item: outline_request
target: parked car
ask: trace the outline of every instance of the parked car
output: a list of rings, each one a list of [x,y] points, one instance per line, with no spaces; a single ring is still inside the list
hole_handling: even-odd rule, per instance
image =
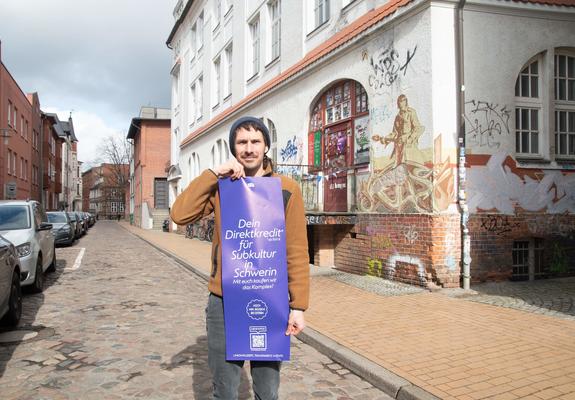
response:
[[[21,286],[31,285],[33,292],[42,292],[44,284],[44,273],[55,270],[56,262],[56,256],[54,238],[51,232],[52,226],[49,222],[43,207],[39,202],[31,200],[24,201],[20,200],[1,200],[0,205],[0,234],[15,246],[19,258],[21,273]]]
[[[47,212],[48,220],[52,225],[52,233],[54,236],[56,246],[57,245],[70,245],[74,243],[75,237],[75,226],[73,225],[67,212],[62,211],[58,212]]]
[[[20,280],[20,270],[19,259],[15,248],[13,244],[0,235],[0,325],[7,326],[16,326],[20,320],[22,309],[22,296]]]
[[[81,232],[80,236],[83,236],[87,231],[87,225],[85,220],[83,217],[81,212],[77,211],[73,212],[76,216],[76,218],[81,227]]]
[[[81,223],[79,223],[75,212],[67,212],[69,218],[72,225],[74,229],[74,233],[75,239],[79,239],[82,235],[82,228]]]
[[[81,212],[82,215],[86,225],[87,229],[89,230],[89,229],[92,225],[90,221],[90,217],[88,213],[86,212]]]

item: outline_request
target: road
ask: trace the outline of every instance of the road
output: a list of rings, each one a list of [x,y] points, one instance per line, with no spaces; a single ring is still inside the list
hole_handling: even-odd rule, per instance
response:
[[[70,247],[57,249],[58,262],[56,272],[46,276],[46,288],[42,294],[24,296],[24,312],[19,332],[26,340],[0,344],[0,383],[2,399],[206,399],[210,398],[211,378],[207,363],[207,349],[204,312],[207,295],[206,283],[114,222],[99,221],[86,236]],[[280,399],[339,399],[386,400],[391,398],[346,369],[297,339],[292,339],[292,361],[283,364]],[[240,399],[252,399],[247,367],[242,378]]]

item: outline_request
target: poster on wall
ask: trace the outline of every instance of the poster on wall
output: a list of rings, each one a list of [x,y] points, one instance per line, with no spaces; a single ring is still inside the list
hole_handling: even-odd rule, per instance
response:
[[[321,129],[316,131],[308,134],[308,165],[319,168],[321,165]]]
[[[354,119],[354,137],[355,135],[354,162],[356,164],[361,164],[369,162],[369,142],[370,144],[368,128],[369,122],[369,116],[365,116]]]

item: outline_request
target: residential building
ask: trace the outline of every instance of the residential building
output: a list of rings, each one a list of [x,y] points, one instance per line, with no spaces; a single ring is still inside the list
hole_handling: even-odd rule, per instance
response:
[[[236,118],[246,115],[261,117],[273,136],[270,152],[279,173],[290,175],[300,183],[305,202],[311,262],[317,265],[332,265],[349,272],[379,276],[428,287],[468,287],[470,281],[524,279],[575,274],[575,0],[470,0],[466,1],[388,0],[239,1],[181,0],[173,11],[175,22],[166,44],[173,50],[170,191],[170,203],[202,171],[228,159],[228,128]]]
[[[60,198],[62,191],[62,150],[65,139],[58,134],[61,129],[60,122],[57,115],[52,113],[42,113],[42,127],[40,131],[42,134],[41,140],[42,156],[42,164],[40,170],[44,172],[36,178],[36,169],[33,173],[33,181],[37,180],[41,183],[42,191],[42,202],[46,210],[60,210]]]
[[[168,194],[167,171],[170,165],[170,109],[165,109],[153,107],[141,107],[139,117],[132,118],[126,139],[132,142],[132,154],[130,170],[130,220],[132,224],[145,229],[161,229],[163,220],[168,217]]]
[[[116,219],[125,216],[125,192],[127,188],[129,165],[125,164],[117,164],[103,163],[100,165],[89,169],[82,174],[83,186],[84,193],[88,193],[88,211],[96,214],[99,219]],[[85,195],[83,201],[86,202]]]
[[[38,138],[40,127],[40,105],[37,93],[25,94],[7,68],[1,58],[1,45],[0,48],[0,199],[40,199],[40,188],[37,181],[33,179],[33,171],[36,175],[40,162],[39,143]]]

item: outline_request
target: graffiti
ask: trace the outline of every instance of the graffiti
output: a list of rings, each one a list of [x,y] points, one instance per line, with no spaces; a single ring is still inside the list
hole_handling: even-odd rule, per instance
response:
[[[536,236],[543,236],[548,235],[552,236],[557,235],[567,238],[571,238],[575,237],[575,221],[566,220],[567,215],[561,215],[555,214],[553,215],[539,215],[533,216],[531,220],[527,222],[527,226],[530,233]]]
[[[434,180],[433,185],[433,194],[434,192],[433,200],[436,212],[446,210],[453,201],[455,197],[455,184],[453,172],[449,157],[445,162],[436,164],[433,169]]]
[[[381,261],[377,259],[373,259],[369,258],[367,261],[368,265],[368,270],[367,274],[371,276],[373,276],[382,277],[383,273],[383,265]]]
[[[500,148],[500,138],[502,134],[510,134],[509,123],[511,114],[507,107],[483,101],[473,100],[466,103],[466,111],[465,115],[466,127],[466,133],[469,145],[474,146],[496,148]]]
[[[408,69],[407,68],[414,57],[417,49],[417,45],[411,50],[407,50],[404,58],[402,59],[400,52],[391,46],[381,52],[376,56],[370,56],[370,65],[372,68],[372,74],[369,75],[368,81],[369,85],[377,91],[390,86],[397,81],[402,72],[404,77]]]
[[[372,247],[374,247],[380,249],[385,249],[393,247],[393,244],[390,237],[387,235],[378,235],[372,238]]]
[[[385,122],[391,118],[393,114],[391,108],[387,105],[382,105],[384,106],[371,107],[369,113],[369,117],[373,124],[377,124]]]
[[[314,215],[306,214],[306,220],[308,225],[318,225],[322,224],[329,225],[355,225],[356,221],[356,216],[346,215],[337,216],[323,215]]]
[[[405,233],[404,231],[404,236],[408,244],[413,245],[418,238],[418,233],[415,229],[413,225],[410,225],[407,231]]]
[[[303,151],[302,153],[303,144],[302,140],[294,135],[294,137],[288,140],[286,146],[280,149],[280,156],[283,163],[301,164],[303,157]]]
[[[470,213],[480,210],[496,210],[501,213],[509,215],[515,214],[516,207],[520,207],[526,211],[545,211],[552,214],[560,214],[566,212],[575,212],[575,174],[562,172],[557,170],[540,171],[535,178],[528,176],[521,177],[513,172],[509,164],[516,164],[513,159],[506,161],[508,155],[502,151],[491,156],[485,166],[474,166],[467,171],[468,179],[468,201]]]
[[[430,212],[432,207],[432,185],[431,180],[432,170],[420,164],[408,161],[397,167],[390,166],[385,170],[372,173],[365,181],[361,182],[357,193],[358,207],[360,211],[373,212],[387,212],[391,211],[402,212]]]
[[[408,264],[415,265],[417,269],[417,274],[421,284],[425,286],[426,281],[426,277],[425,268],[422,262],[418,258],[404,255],[400,255],[396,253],[388,258],[389,274],[389,279],[393,279],[396,271],[397,263],[399,262]]]
[[[553,243],[551,254],[550,269],[553,273],[564,273],[568,271],[568,263],[567,256],[565,250],[561,245],[557,243]]]
[[[190,224],[186,225],[186,231],[185,238],[195,238],[206,241],[212,241],[214,230],[214,221],[213,217],[207,217],[197,222]]]
[[[481,227],[489,232],[499,235],[509,232],[520,225],[518,222],[512,223],[510,222],[508,217],[503,215],[489,215],[481,218]]]

